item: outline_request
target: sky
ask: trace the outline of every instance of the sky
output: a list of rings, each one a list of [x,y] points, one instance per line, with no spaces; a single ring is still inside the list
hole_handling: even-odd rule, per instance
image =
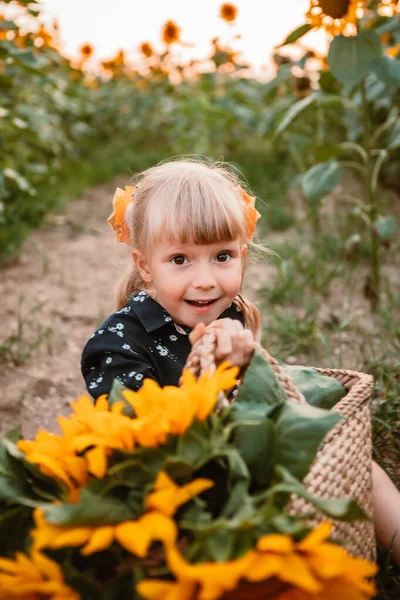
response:
[[[230,26],[219,18],[219,9],[223,0],[104,0],[41,0],[43,19],[49,22],[54,18],[58,18],[64,52],[71,57],[76,56],[78,47],[84,43],[90,43],[95,46],[97,58],[101,60],[111,58],[119,48],[124,48],[131,57],[137,56],[137,48],[141,42],[148,41],[157,49],[161,50],[160,33],[163,24],[170,19],[176,21],[181,28],[182,41],[194,44],[192,48],[176,49],[183,59],[204,58],[210,54],[210,40],[217,35],[226,41],[238,34],[242,35],[240,40],[234,40],[233,47],[241,52],[243,57],[254,66],[254,71],[260,74],[268,72],[271,68],[269,57],[274,46],[282,42],[289,32],[304,22],[304,14],[309,4],[309,0],[238,0],[231,2],[238,7],[238,16],[235,26]],[[321,41],[317,34],[312,33],[307,36],[307,44],[313,47],[317,46]]]

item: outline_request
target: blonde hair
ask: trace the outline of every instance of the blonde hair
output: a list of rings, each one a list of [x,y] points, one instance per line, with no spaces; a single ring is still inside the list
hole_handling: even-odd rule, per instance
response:
[[[125,218],[131,233],[131,245],[146,255],[162,236],[165,241],[178,240],[182,243],[208,244],[223,241],[239,240],[251,246],[256,246],[247,237],[242,202],[236,186],[244,186],[233,173],[219,164],[212,165],[203,160],[188,158],[161,163],[144,171],[136,177],[133,183],[136,187],[133,202],[126,211]],[[116,296],[117,310],[123,307],[134,292],[143,289],[149,291],[149,286],[142,278],[133,260],[118,285]],[[234,302],[241,308],[244,315],[246,327],[252,330],[254,336],[259,342],[261,327],[260,313],[252,303],[238,295]],[[245,270],[245,261],[243,267],[243,275]]]

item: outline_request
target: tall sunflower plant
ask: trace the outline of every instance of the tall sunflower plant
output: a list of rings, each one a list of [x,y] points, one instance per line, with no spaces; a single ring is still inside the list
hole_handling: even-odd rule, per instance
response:
[[[325,30],[328,42],[328,51],[319,72],[314,73],[314,85],[305,96],[285,110],[275,132],[277,136],[285,136],[298,169],[300,186],[308,207],[315,233],[319,232],[319,210],[325,198],[342,182],[345,169],[352,169],[362,180],[364,189],[361,197],[336,192],[335,199],[344,204],[360,226],[349,241],[364,239],[369,248],[370,268],[364,288],[373,311],[378,308],[381,297],[381,254],[398,235],[395,217],[386,213],[378,188],[378,181],[384,166],[395,157],[400,145],[400,118],[398,104],[398,92],[400,85],[400,17],[398,0],[310,0],[304,23],[287,36],[282,46],[294,44],[310,31]],[[304,148],[296,152],[296,132],[304,134],[297,137],[303,141],[306,134],[314,142],[309,162],[304,162]],[[315,116],[313,125],[306,130],[304,117]],[[305,60],[313,54],[307,53]]]
[[[237,384],[237,368],[225,363],[197,379],[186,369],[179,387],[161,387],[148,379],[136,393],[115,382],[109,397],[100,397],[95,404],[85,395],[72,404],[71,416],[58,418],[61,434],[39,431],[34,441],[23,440],[16,430],[0,438],[0,600],[111,600],[123,597],[127,600],[233,600],[241,598],[330,599],[343,592],[355,600],[371,598],[375,592],[372,578],[376,571],[375,564],[352,556],[338,543],[332,541],[330,519],[349,520],[367,518],[352,499],[322,499],[312,496],[302,484],[322,439],[342,417],[327,410],[309,405],[296,404],[289,400],[262,354],[256,353],[246,372],[234,404],[215,412],[219,392],[229,390]],[[307,499],[325,520],[313,529],[306,515],[293,514],[288,506],[292,493]]]

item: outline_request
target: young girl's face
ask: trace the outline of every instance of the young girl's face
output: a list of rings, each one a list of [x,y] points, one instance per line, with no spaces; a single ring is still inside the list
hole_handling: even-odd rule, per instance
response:
[[[134,259],[144,280],[151,285],[156,301],[162,305],[176,323],[186,325],[192,328],[199,322],[208,324],[217,318],[230,305],[241,288],[242,278],[242,262],[248,246],[237,240],[203,245],[175,243],[159,243],[151,250],[151,256],[147,258],[137,250],[132,251]]]

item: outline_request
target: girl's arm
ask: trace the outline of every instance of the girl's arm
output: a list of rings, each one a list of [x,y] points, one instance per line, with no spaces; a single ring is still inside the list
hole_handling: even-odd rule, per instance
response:
[[[372,493],[375,531],[378,543],[385,549],[392,549],[392,561],[398,567],[400,567],[400,493],[392,481],[387,474],[377,463],[373,461],[372,468]]]

